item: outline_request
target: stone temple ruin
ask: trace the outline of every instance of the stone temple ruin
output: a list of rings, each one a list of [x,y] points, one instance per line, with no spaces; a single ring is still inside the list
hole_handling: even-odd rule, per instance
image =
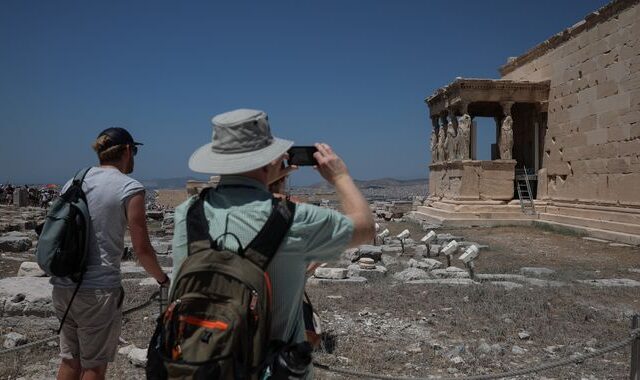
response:
[[[596,237],[632,244],[640,244],[640,5],[638,0],[616,0],[588,16],[582,21],[550,38],[517,58],[512,58],[500,69],[501,79],[476,79],[458,78],[425,100],[430,112],[432,129],[430,146],[432,159],[429,169],[429,198],[418,208],[416,216],[431,223],[449,226],[524,224],[544,223],[553,227],[567,228]],[[477,160],[476,138],[479,133],[474,117],[490,117],[495,119],[496,143],[492,144],[491,160]]]

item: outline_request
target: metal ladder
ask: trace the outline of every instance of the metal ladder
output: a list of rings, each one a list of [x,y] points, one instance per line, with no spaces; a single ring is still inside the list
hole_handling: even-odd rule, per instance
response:
[[[516,170],[516,184],[517,190],[522,212],[527,215],[536,215],[529,179],[529,175],[525,166],[523,164],[523,170]]]

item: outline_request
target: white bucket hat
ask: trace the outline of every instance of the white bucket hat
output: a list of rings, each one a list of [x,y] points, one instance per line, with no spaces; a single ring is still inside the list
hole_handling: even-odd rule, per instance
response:
[[[273,137],[270,130],[267,114],[263,111],[247,109],[240,109],[217,115],[212,118],[213,130],[212,142],[197,149],[191,156],[189,160],[189,168],[196,172],[212,174],[235,174],[250,171],[264,166],[281,156],[293,145],[293,141],[286,140]]]

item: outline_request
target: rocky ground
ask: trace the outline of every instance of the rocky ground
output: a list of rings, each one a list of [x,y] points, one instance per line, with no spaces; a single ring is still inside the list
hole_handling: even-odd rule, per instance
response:
[[[453,268],[446,269],[446,259],[443,255],[427,257],[426,246],[418,241],[427,233],[421,225],[405,219],[378,223],[393,236],[407,229],[410,236],[404,240],[404,250],[398,241],[387,237],[384,246],[365,246],[342,253],[338,259],[318,269],[308,282],[307,290],[321,319],[325,337],[322,349],[314,356],[319,362],[341,368],[394,376],[428,377],[432,376],[457,377],[506,371],[597,350],[626,336],[632,315],[640,312],[640,250],[636,247],[623,246],[534,228],[513,227],[436,230],[437,238],[428,245],[434,254],[455,239],[459,246],[452,259]],[[43,216],[39,210],[0,208],[0,226],[15,225],[0,232],[0,336],[1,350],[52,336],[59,323],[51,315],[48,282],[33,266],[22,262],[33,262],[34,234],[25,223]],[[120,353],[109,371],[109,379],[138,379],[144,377],[141,361],[155,322],[159,307],[154,304],[125,316]],[[58,362],[56,340],[40,346],[0,356],[0,379],[53,379]],[[629,376],[629,348],[582,362],[519,379],[620,379]],[[145,302],[157,288],[132,259],[123,263],[124,285],[127,295],[124,309]],[[171,213],[164,211],[152,216],[153,244],[161,254],[162,265],[170,266]],[[480,253],[475,262],[475,276],[472,280],[458,257],[470,245],[477,245]],[[324,379],[340,378],[318,369],[315,378]]]

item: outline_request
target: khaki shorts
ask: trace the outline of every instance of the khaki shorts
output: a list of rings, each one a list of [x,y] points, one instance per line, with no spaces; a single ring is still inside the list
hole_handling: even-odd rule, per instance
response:
[[[81,364],[82,368],[94,368],[114,361],[121,331],[122,313],[121,306],[124,294],[121,288],[114,289],[80,289],[74,299],[60,334],[60,356],[65,359],[79,359]],[[68,288],[54,287],[52,296],[57,318],[62,319],[73,294],[75,288]]]

